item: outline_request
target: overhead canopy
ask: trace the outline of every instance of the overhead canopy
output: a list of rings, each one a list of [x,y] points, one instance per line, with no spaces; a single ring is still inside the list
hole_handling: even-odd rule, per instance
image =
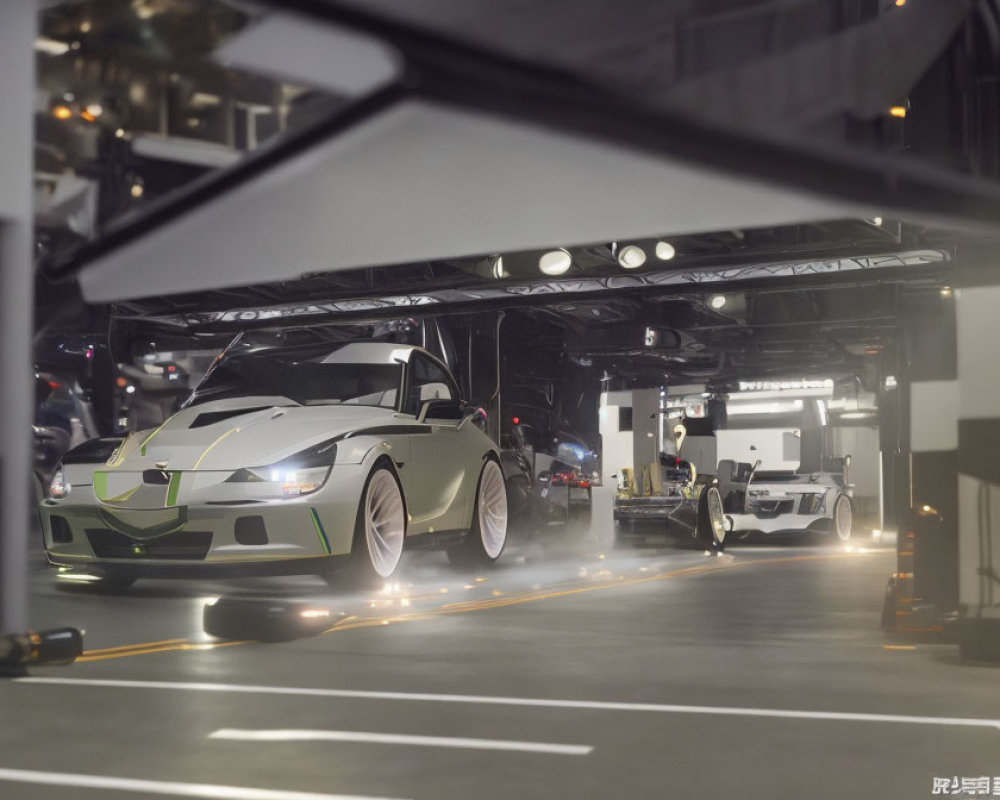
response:
[[[234,189],[218,201],[178,218],[113,251],[80,273],[81,286],[88,302],[104,302],[165,293],[293,279],[306,273],[395,263],[693,231],[766,226],[798,221],[873,215],[877,210],[735,177],[703,166],[664,158],[497,117],[420,101],[407,101],[337,138],[327,141]]]
[[[936,219],[972,217],[993,225],[1000,216],[1000,196],[992,186],[972,185],[922,166],[828,150],[810,143],[703,121],[696,115],[643,101],[642,93],[617,91],[579,66],[497,50],[425,23],[411,27],[399,5],[382,4],[383,19],[358,6],[296,0],[288,4],[320,20],[272,14],[225,46],[218,58],[283,78],[304,80],[353,97],[350,105],[297,138],[210,178],[83,250],[71,264],[88,302],[105,302],[208,289],[291,280],[313,273],[484,254],[853,217],[875,217],[901,208]],[[850,37],[832,38],[818,51],[829,57],[873,50]],[[868,41],[883,33],[910,30],[898,20],[855,32]],[[774,55],[756,75],[775,75],[799,62]],[[965,14],[949,2],[946,24],[952,31]],[[918,77],[893,71],[893,90]],[[867,91],[864,102],[878,105],[877,92]],[[925,64],[934,48],[921,39]],[[867,76],[853,70],[850,83],[863,82]]]

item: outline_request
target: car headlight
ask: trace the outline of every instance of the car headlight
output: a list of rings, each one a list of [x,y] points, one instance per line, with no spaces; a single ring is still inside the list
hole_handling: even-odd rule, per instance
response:
[[[265,466],[241,469],[231,475],[226,482],[233,483],[267,483],[274,487],[276,495],[279,485],[281,497],[295,497],[311,493],[322,487],[328,478],[336,457],[337,446],[334,440],[327,440],[304,450],[277,463]]]
[[[62,467],[56,470],[49,484],[48,497],[55,499],[61,499],[67,496],[72,488],[68,481],[66,481]]]

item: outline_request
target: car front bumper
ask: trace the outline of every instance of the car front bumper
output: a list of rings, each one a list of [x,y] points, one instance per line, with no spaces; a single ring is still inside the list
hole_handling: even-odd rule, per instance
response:
[[[359,467],[356,476],[339,468],[337,480],[310,494],[295,498],[258,502],[205,502],[152,509],[121,508],[99,503],[87,487],[80,487],[79,497],[45,501],[39,506],[47,560],[53,565],[105,574],[116,573],[136,576],[290,574],[326,571],[322,559],[350,553],[364,475]]]

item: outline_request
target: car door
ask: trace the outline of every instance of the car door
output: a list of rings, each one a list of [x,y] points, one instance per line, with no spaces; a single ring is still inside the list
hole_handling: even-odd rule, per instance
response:
[[[401,472],[410,516],[410,532],[414,534],[458,530],[467,527],[471,512],[471,506],[469,482],[478,480],[478,475],[469,476],[474,465],[470,446],[464,430],[459,430],[460,414],[448,413],[449,418],[431,417],[413,426],[410,436],[410,461]],[[446,369],[424,354],[417,352],[410,358],[403,413],[417,417],[425,400],[458,400],[457,386]]]

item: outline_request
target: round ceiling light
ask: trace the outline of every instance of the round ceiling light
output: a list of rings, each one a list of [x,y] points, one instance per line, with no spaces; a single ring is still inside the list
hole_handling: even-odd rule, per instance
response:
[[[725,295],[720,294],[711,296],[709,303],[711,308],[717,310],[721,310],[725,306],[727,301]]]
[[[664,261],[670,260],[674,258],[676,254],[675,248],[668,242],[660,240],[655,244],[655,254],[658,259]]]
[[[626,245],[619,250],[617,258],[620,265],[627,269],[634,269],[642,266],[646,260],[646,254],[643,249],[635,245]]]
[[[561,275],[567,272],[572,264],[572,258],[570,254],[567,250],[562,248],[544,253],[539,259],[538,265],[540,271],[544,274],[551,276],[556,276]]]

